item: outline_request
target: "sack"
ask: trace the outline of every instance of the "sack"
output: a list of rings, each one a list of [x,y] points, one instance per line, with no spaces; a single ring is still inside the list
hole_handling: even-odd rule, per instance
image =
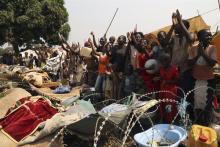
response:
[[[80,56],[87,57],[91,57],[91,55],[92,49],[87,47],[82,47],[80,50]]]

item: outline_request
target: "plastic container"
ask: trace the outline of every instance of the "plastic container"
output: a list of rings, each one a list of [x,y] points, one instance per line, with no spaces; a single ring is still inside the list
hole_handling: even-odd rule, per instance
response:
[[[218,147],[217,136],[217,135],[214,129],[211,128],[198,125],[193,125],[191,131],[190,130],[187,144],[187,147]]]
[[[164,142],[166,140],[165,142],[168,142],[171,144],[164,145],[162,146],[165,147],[177,147],[180,143],[186,139],[187,135],[187,134],[186,130],[185,130],[180,127],[174,125],[170,126],[170,124],[158,124],[144,132],[136,134],[134,137],[134,139],[140,147],[159,147],[163,145],[159,144],[157,143],[160,142]]]

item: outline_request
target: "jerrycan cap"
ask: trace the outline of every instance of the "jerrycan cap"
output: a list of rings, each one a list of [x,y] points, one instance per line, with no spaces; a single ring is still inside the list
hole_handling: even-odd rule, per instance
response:
[[[199,139],[201,142],[205,142],[209,139],[203,134],[202,133],[199,137]]]

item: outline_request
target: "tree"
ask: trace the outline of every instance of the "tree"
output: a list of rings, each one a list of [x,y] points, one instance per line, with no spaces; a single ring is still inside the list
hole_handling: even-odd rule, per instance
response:
[[[42,43],[42,38],[49,45],[54,45],[59,43],[58,33],[62,34],[67,40],[70,31],[70,27],[67,22],[68,20],[68,14],[64,5],[64,0],[0,0],[0,45],[1,45],[7,42],[11,43],[14,49],[17,54],[19,51],[19,46],[29,46],[38,43]]]

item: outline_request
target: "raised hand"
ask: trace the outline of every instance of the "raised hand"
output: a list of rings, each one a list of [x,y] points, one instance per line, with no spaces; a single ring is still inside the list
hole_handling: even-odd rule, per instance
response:
[[[91,45],[92,43],[92,41],[90,37],[88,40],[88,41]]]
[[[182,22],[182,16],[177,8],[176,12],[176,16],[177,20],[179,23]]]
[[[172,21],[173,25],[176,25],[178,23],[177,20],[177,15],[178,14],[174,13],[172,15]]]
[[[129,32],[127,32],[127,37],[130,42],[131,40],[131,33]]]

